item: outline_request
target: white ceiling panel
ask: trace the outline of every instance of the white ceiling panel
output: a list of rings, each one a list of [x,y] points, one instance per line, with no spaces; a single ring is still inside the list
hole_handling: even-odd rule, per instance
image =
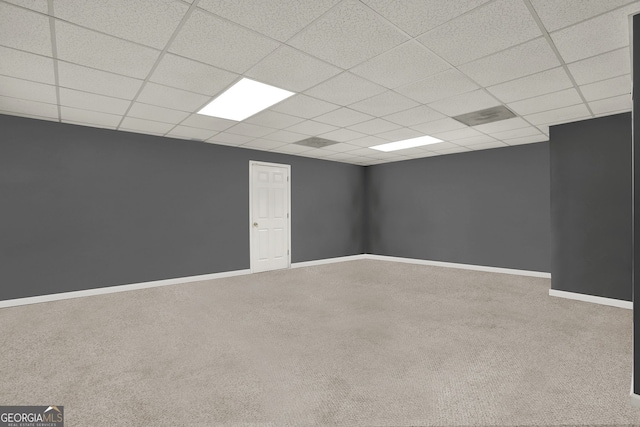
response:
[[[542,95],[573,87],[572,83],[563,67],[559,67],[548,70],[513,80],[493,86],[488,87],[487,90],[503,102],[507,103]]]
[[[352,154],[344,152],[338,152],[326,156],[327,159],[332,160],[340,161],[341,160],[346,160],[354,158]]]
[[[58,113],[57,106],[53,104],[44,103],[8,97],[0,96],[0,111],[11,113],[21,114],[52,118],[58,119]]]
[[[43,0],[4,0],[8,3],[11,3],[17,5],[36,11],[40,12],[45,14],[48,13],[48,2]]]
[[[376,95],[386,91],[384,87],[350,73],[345,72],[322,83],[306,91],[306,94],[318,98],[340,105],[345,106]]]
[[[195,10],[191,15],[171,45],[169,51],[185,57],[191,58],[220,68],[238,73],[242,73],[249,69],[278,47],[278,43],[254,32],[200,10]]]
[[[190,115],[189,113],[165,108],[152,105],[135,102],[131,107],[127,115],[127,116],[163,122],[173,124],[177,124],[181,122]]]
[[[591,116],[587,108],[584,104],[580,104],[572,106],[528,115],[524,117],[526,120],[535,125],[560,123],[561,122],[566,122]]]
[[[398,141],[406,139],[418,137],[424,135],[420,131],[410,128],[401,128],[393,130],[376,134],[375,136],[381,138],[385,139],[388,141]]]
[[[308,135],[317,135],[329,132],[337,129],[337,127],[323,123],[318,122],[310,120],[305,121],[297,124],[287,128],[288,131]]]
[[[410,41],[399,46],[371,59],[349,70],[353,73],[391,89],[404,85],[415,82],[429,76],[451,68],[447,63],[418,43],[414,41]]]
[[[195,128],[179,125],[172,129],[166,136],[187,139],[206,140],[210,138],[215,135],[217,131]]]
[[[376,0],[363,0],[363,2],[406,32],[414,37],[447,22],[456,17],[463,14],[476,7],[488,2],[490,0],[458,0],[454,1],[446,0],[406,0],[398,1]]]
[[[275,132],[275,129],[267,127],[242,122],[235,125],[227,129],[225,132],[233,134],[242,135],[251,137],[256,138],[263,137],[271,133]]]
[[[270,108],[271,110],[295,116],[309,119],[323,114],[338,108],[338,105],[300,94],[297,94],[285,100]]]
[[[66,61],[132,77],[145,79],[159,55],[159,51],[92,31],[57,20],[56,25],[56,33],[58,58]]]
[[[623,48],[587,59],[568,64],[568,68],[578,84],[582,85],[623,75],[630,73],[630,53],[628,48]]]
[[[542,35],[535,21],[522,1],[504,0],[498,0],[477,8],[466,14],[452,20],[420,36],[418,40],[430,49],[454,65],[463,64],[510,47]]]
[[[599,100],[588,103],[594,113],[600,115],[600,114],[617,112],[624,111],[631,111],[632,105],[631,95],[628,94],[618,96]]]
[[[253,137],[240,135],[236,134],[232,134],[224,132],[220,132],[207,140],[207,142],[215,143],[219,143],[229,145],[239,145],[244,144],[256,138]]]
[[[350,141],[349,144],[354,145],[360,147],[369,147],[384,144],[389,142],[388,140],[373,136],[367,136]]]
[[[508,104],[508,107],[513,111],[520,115],[526,115],[548,110],[552,110],[563,107],[579,104],[583,101],[578,92],[573,88],[560,91]]]
[[[317,117],[313,120],[340,127],[345,127],[373,119],[373,116],[348,108],[343,107]]]
[[[112,129],[116,129],[122,118],[120,115],[116,115],[105,113],[63,106],[61,106],[61,121],[74,123],[87,124]]]
[[[480,84],[484,86],[489,86],[515,79],[559,66],[560,64],[555,54],[545,39],[542,37],[508,49],[461,66],[458,68],[463,72]]]
[[[397,88],[396,91],[412,99],[424,104],[432,102],[476,89],[478,85],[474,83],[467,77],[458,71],[451,69],[408,85]]]
[[[17,98],[46,103],[57,104],[56,86],[18,79],[10,77],[0,76],[0,95]]]
[[[188,5],[172,0],[138,0],[134,1],[126,0],[92,1],[78,0],[54,1],[54,13],[57,18],[92,29],[159,49],[163,49],[169,39],[188,9]],[[143,15],[145,19],[140,19]]]
[[[164,134],[171,130],[175,126],[171,124],[148,120],[136,118],[129,117],[125,117],[120,125],[119,129],[137,132],[156,134]]]
[[[547,135],[538,135],[536,136],[530,136],[522,137],[511,139],[506,139],[503,141],[509,145],[518,145],[549,141]]]
[[[431,103],[429,107],[448,116],[455,116],[492,107],[500,105],[502,104],[482,89],[477,90],[465,93]]]
[[[283,45],[270,54],[256,65],[246,72],[245,75],[264,83],[295,92],[301,92],[342,72],[340,68],[333,66],[292,48],[288,46]]]
[[[625,75],[615,78],[601,81],[581,86],[580,89],[587,101],[593,101],[619,95],[630,94],[632,90],[631,75]]]
[[[285,144],[277,141],[262,139],[256,139],[246,143],[242,145],[242,147],[255,149],[262,150],[272,150]]]
[[[273,151],[281,153],[290,154],[297,154],[310,151],[313,148],[294,144],[287,144],[273,149]]]
[[[447,154],[453,154],[467,152],[472,151],[472,150],[466,147],[455,147],[457,148],[453,148],[442,150],[438,150],[435,152],[446,155]]]
[[[345,0],[304,29],[287,43],[291,45],[342,68],[350,68],[400,44],[409,38],[377,14],[358,1],[354,0]]]
[[[349,129],[366,134],[371,135],[375,134],[389,131],[400,128],[401,126],[383,119],[377,118],[370,120],[353,125],[349,127]]]
[[[541,134],[538,128],[532,126],[528,126],[523,128],[506,131],[493,133],[491,135],[496,138],[500,140],[504,140],[524,137],[531,136],[540,136]]]
[[[126,111],[130,104],[130,102],[126,100],[95,94],[64,88],[60,88],[60,105],[81,109],[118,115],[122,116]]]
[[[134,98],[142,84],[142,80],[136,79],[94,69],[85,67],[70,63],[58,61],[58,66],[59,86],[83,91],[131,100]]]
[[[468,147],[472,147],[475,145],[489,143],[497,141],[496,139],[487,135],[482,135],[466,138],[454,139],[450,141],[456,144],[456,145]]]
[[[275,132],[268,135],[263,138],[276,141],[279,141],[283,143],[291,143],[299,141],[308,138],[308,135],[292,132],[284,130],[279,130]]]
[[[411,126],[411,128],[421,132],[426,135],[432,135],[436,133],[442,133],[448,131],[464,128],[467,126],[451,118],[446,118],[438,120]]]
[[[10,4],[0,3],[0,45],[14,48],[47,56],[52,56],[52,50],[49,23],[49,17]]]
[[[423,123],[445,118],[443,114],[439,113],[424,105],[420,105],[420,106],[396,113],[390,115],[384,116],[384,119],[402,126],[412,126]]]
[[[322,139],[323,138],[335,141],[344,142],[360,138],[366,136],[365,134],[347,129],[341,128],[343,129],[337,129],[333,131],[319,135]],[[332,150],[328,146],[327,149]]]
[[[520,117],[514,117],[514,118],[503,120],[498,121],[481,125],[473,126],[473,129],[477,130],[484,133],[493,133],[517,129],[529,126],[529,124]]]
[[[245,120],[246,123],[278,129],[283,129],[303,121],[305,119],[294,116],[269,110],[265,110]]]
[[[13,49],[0,46],[0,58],[3,58],[0,62],[0,74],[3,75],[49,84],[55,84],[53,68],[53,59]]]
[[[498,141],[494,142],[491,142],[482,144],[478,144],[471,146],[467,147],[475,151],[489,149],[506,147],[508,146],[506,143]]]
[[[419,105],[417,102],[395,92],[390,90],[383,93],[350,105],[350,107],[359,111],[378,117],[388,115],[415,107]]]
[[[562,28],[596,16],[633,2],[635,0],[564,0],[560,1],[556,0],[530,0],[533,6],[548,31],[555,31]]]
[[[196,112],[206,103],[210,101],[211,97],[164,86],[153,83],[147,83],[140,93],[137,99],[140,102],[159,106],[167,108],[191,112]]]
[[[227,129],[232,126],[238,123],[237,122],[229,120],[212,117],[198,114],[193,114],[184,120],[181,124],[186,126],[209,130],[222,131]]]
[[[198,3],[199,7],[280,41],[285,41],[339,2],[339,0],[282,0],[277,2],[256,0],[245,1],[229,0],[202,0]]]
[[[444,141],[451,141],[459,139],[463,139],[467,138],[483,136],[483,134],[474,129],[469,127],[459,129],[430,135],[436,138],[440,139]]]
[[[336,153],[335,152],[343,153],[359,149],[362,147],[356,145],[352,145],[351,143],[341,143],[343,142],[335,144],[325,147],[326,150]],[[351,158],[354,155],[350,155]]]
[[[165,54],[149,79],[150,81],[193,92],[209,95],[215,95],[228,87],[241,77],[236,74],[198,62],[170,54]]]

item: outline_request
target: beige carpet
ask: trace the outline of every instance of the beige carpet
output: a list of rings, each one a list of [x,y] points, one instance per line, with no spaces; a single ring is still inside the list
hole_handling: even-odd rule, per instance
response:
[[[547,296],[550,280],[534,278],[367,260],[341,263],[32,305],[0,310],[0,405],[65,405],[66,426],[289,426],[322,425],[358,426],[627,425],[640,422],[640,411],[628,405],[631,370],[632,311]]]

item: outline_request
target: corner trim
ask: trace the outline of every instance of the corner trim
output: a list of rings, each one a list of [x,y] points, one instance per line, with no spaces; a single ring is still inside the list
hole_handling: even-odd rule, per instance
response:
[[[596,296],[585,294],[576,293],[552,289],[549,289],[549,296],[557,297],[593,303],[610,306],[627,309],[633,309],[633,302],[629,301]]]
[[[635,407],[640,408],[640,395],[634,393],[633,390],[633,373],[632,375],[632,379],[630,393],[630,402],[631,406]]]
[[[366,254],[358,254],[360,255],[355,255],[339,257],[308,261],[292,263],[290,268],[300,268],[319,265],[341,262],[368,259]]]

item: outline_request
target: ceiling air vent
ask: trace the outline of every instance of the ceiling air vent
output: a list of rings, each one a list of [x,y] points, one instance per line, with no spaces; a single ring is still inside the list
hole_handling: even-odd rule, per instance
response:
[[[490,123],[511,118],[516,117],[514,113],[504,106],[499,106],[490,108],[460,115],[451,118],[469,126],[473,126]]]
[[[336,141],[328,140],[323,138],[315,137],[311,137],[306,139],[295,142],[295,144],[315,148],[322,148],[339,143]]]

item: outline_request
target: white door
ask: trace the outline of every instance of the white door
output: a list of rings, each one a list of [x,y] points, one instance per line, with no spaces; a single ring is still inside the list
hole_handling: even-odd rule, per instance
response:
[[[257,272],[287,268],[290,264],[290,166],[258,162],[250,162],[251,185],[250,190],[250,232],[251,268],[252,272]]]

